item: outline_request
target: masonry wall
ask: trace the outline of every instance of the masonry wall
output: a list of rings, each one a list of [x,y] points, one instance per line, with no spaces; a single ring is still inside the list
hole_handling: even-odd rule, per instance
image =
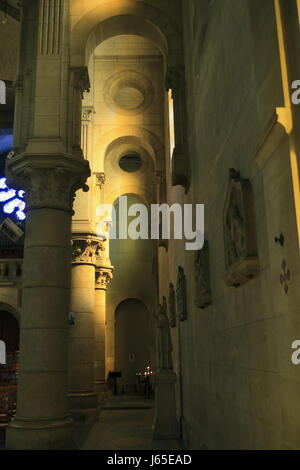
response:
[[[176,285],[178,264],[183,267],[187,278],[188,319],[172,330],[175,368],[178,375],[178,410],[182,409],[182,421],[185,442],[190,449],[266,449],[299,448],[300,417],[298,400],[299,370],[291,362],[291,344],[299,335],[299,290],[296,285],[299,278],[299,257],[288,140],[283,131],[278,138],[275,109],[283,105],[282,87],[274,4],[272,0],[216,0],[212,1],[185,0],[183,20],[184,31],[190,165],[192,178],[189,192],[185,196],[181,187],[168,187],[168,202],[205,203],[205,238],[209,241],[212,305],[203,310],[195,308],[194,253],[185,251],[183,242],[170,242],[168,252],[160,248],[160,297],[168,294],[168,281]],[[225,261],[223,234],[223,212],[227,189],[229,167],[239,170],[243,178],[249,178],[253,188],[256,214],[253,222],[256,231],[260,269],[258,276],[239,288],[227,287],[224,281]],[[284,259],[291,274],[287,295],[279,280]],[[275,243],[274,239],[281,231],[285,236],[284,248]],[[269,146],[261,146],[267,131],[271,129]],[[164,278],[165,269],[169,269],[169,279]]]

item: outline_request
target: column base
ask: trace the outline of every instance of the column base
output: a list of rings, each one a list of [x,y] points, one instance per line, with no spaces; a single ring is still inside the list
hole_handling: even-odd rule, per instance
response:
[[[74,422],[69,416],[68,416],[55,420],[24,420],[17,418],[12,421],[6,431],[6,450],[73,450],[76,448],[72,440],[72,434]]]
[[[155,410],[154,423],[152,428],[154,440],[179,439],[180,437],[180,427],[176,415],[175,385],[177,380],[176,375],[172,370],[160,370],[155,376]]]
[[[85,423],[90,423],[97,422],[99,418],[99,412],[100,412],[97,393],[93,392],[87,392],[85,393],[69,393],[68,397],[69,399],[69,411],[70,415],[76,422]]]

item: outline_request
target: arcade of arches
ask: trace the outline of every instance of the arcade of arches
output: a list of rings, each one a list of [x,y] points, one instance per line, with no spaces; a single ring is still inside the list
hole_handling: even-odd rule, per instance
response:
[[[5,342],[17,375],[16,410],[6,429],[6,449],[52,449],[73,448],[72,434],[76,423],[95,423],[112,392],[110,382],[117,372],[117,393],[130,396],[139,394],[138,374],[150,370],[155,406],[154,436],[160,425],[166,435],[178,438],[186,449],[300,449],[299,366],[291,360],[293,342],[300,339],[300,280],[299,257],[300,223],[299,173],[300,151],[300,104],[292,97],[294,81],[300,80],[300,0],[22,0],[0,1],[0,78],[5,95],[0,104],[0,139],[13,134],[13,146],[0,150],[2,175],[9,187],[25,191],[26,222],[15,218],[15,213],[1,214],[1,224],[7,217],[26,234],[17,241],[0,230],[0,340]],[[120,221],[120,196],[126,198],[129,211],[141,203],[148,209],[154,204],[205,204],[205,242],[201,251],[186,250],[186,239],[113,238],[113,216],[98,209],[109,203]],[[168,312],[167,344],[171,344],[165,370],[158,352],[162,343],[157,342],[158,312]],[[162,426],[164,412],[169,406],[174,412],[166,427]],[[173,392],[164,397],[163,387]]]

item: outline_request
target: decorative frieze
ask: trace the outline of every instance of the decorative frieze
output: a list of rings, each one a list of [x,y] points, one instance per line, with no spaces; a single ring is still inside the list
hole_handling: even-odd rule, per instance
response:
[[[73,237],[72,242],[72,264],[89,264],[97,266],[101,263],[103,257],[102,253],[105,249],[104,245],[104,241],[92,236],[78,236]]]
[[[196,307],[203,309],[210,305],[212,301],[211,292],[210,281],[209,258],[209,246],[206,240],[202,249],[195,252],[195,263],[194,267],[195,285],[195,303]]]
[[[231,168],[229,174],[230,178],[224,210],[224,219],[223,223],[224,229],[224,238],[226,271],[225,281],[228,286],[239,287],[257,275],[259,271],[259,264],[257,250],[257,245],[255,227],[255,218],[254,201],[251,183],[248,179],[242,179],[239,172]]]
[[[178,268],[177,285],[176,293],[177,301],[177,314],[181,322],[187,320],[187,307],[186,286],[186,279],[185,274],[183,269],[180,265]]]

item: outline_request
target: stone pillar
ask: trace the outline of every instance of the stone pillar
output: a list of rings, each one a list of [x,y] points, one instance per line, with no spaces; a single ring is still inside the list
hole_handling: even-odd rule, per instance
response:
[[[107,286],[112,276],[112,267],[105,267],[103,266],[96,269],[95,305],[95,390],[99,393],[101,402],[105,393],[106,387],[105,362],[105,339],[106,317],[106,294]]]
[[[188,152],[187,121],[186,98],[185,70],[183,66],[173,66],[168,68],[166,80],[166,87],[167,91],[171,90],[174,108],[174,120],[175,142],[175,146],[172,158],[172,185],[182,185],[187,193],[190,183]]]
[[[25,243],[24,248],[21,325],[20,338],[20,370],[18,384],[18,397],[16,419],[11,422],[7,431],[6,442],[7,449],[54,449],[71,448],[72,421],[68,414],[67,391],[67,370],[69,297],[71,252],[70,247],[72,204],[74,188],[80,186],[80,174],[88,168],[83,161],[74,162],[72,158],[53,156],[49,159],[20,155],[10,159],[7,165],[8,178],[26,191],[27,214]]]
[[[69,407],[71,416],[77,420],[83,422],[91,422],[97,420],[99,411],[97,395],[94,390],[94,351],[95,329],[94,317],[95,303],[95,267],[101,258],[100,254],[103,249],[103,241],[91,235],[84,236],[73,236],[72,243],[72,248],[71,303],[70,310],[74,317],[74,323],[70,325],[69,338]]]

